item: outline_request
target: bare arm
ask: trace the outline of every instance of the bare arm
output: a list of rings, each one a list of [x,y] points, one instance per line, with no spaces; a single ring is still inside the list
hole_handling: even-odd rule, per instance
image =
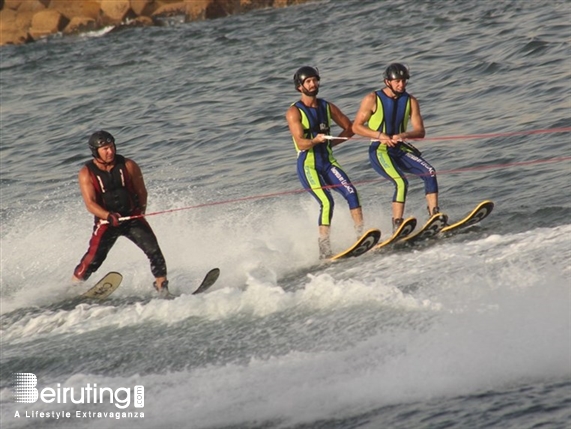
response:
[[[304,132],[303,127],[301,121],[301,115],[298,108],[294,106],[290,106],[286,114],[286,118],[290,132],[300,150],[306,150],[310,149],[315,145],[323,143],[327,141],[324,134],[319,134],[312,139],[308,139],[304,138]]]
[[[342,128],[342,132],[337,137],[351,137],[355,134],[352,128],[352,124],[350,120],[337,106],[332,103],[329,103],[331,112],[331,117],[338,126]],[[335,146],[345,141],[343,138],[338,140],[332,140],[331,145]]]
[[[379,139],[379,132],[371,129],[366,125],[376,110],[376,94],[373,92],[365,96],[361,102],[359,109],[356,115],[355,120],[353,124],[353,131],[357,134],[364,137],[368,137],[372,139]],[[387,135],[385,139],[389,139]]]
[[[378,140],[382,143],[390,147],[394,147],[398,141],[415,138],[423,138],[425,135],[425,131],[422,117],[420,113],[419,103],[415,97],[411,96],[411,123],[413,130],[390,136],[386,134],[370,129],[366,124],[370,119],[376,109],[376,95],[374,92],[367,95],[362,101],[353,125],[353,129],[356,134],[373,139]]]
[[[141,210],[143,214],[146,212],[148,193],[145,185],[143,176],[142,172],[140,168],[136,162],[130,159],[126,159],[125,165],[127,170],[129,174],[132,179],[133,186],[136,194],[137,194]]]
[[[390,147],[395,146],[390,136],[384,133],[371,129],[366,125],[376,110],[377,104],[377,97],[375,91],[366,95],[362,101],[353,124],[353,130],[359,135],[370,138],[373,140],[378,140],[382,143]]]

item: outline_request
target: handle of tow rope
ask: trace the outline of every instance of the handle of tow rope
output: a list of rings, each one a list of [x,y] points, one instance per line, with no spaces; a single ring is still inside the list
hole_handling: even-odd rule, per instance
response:
[[[358,136],[348,137],[340,137],[327,135],[323,137],[327,140],[357,140],[370,142],[373,141],[378,141],[378,139],[374,139],[365,137]]]
[[[323,137],[328,140],[335,140],[339,139],[344,140],[348,140],[352,139],[357,140],[378,141],[378,139],[367,139],[363,137],[338,137],[327,135]],[[421,156],[422,152],[420,150],[410,143],[405,141],[400,140],[399,142],[403,145],[411,152],[415,155],[417,156]]]
[[[337,140],[335,139],[347,140],[351,138],[347,137],[336,137],[334,136],[326,135],[323,137],[327,140]]]
[[[119,222],[135,219],[141,218],[147,216],[144,214],[140,214],[142,215],[125,216],[118,218]],[[100,223],[101,225],[108,224],[110,223],[108,221],[104,219],[100,219]]]

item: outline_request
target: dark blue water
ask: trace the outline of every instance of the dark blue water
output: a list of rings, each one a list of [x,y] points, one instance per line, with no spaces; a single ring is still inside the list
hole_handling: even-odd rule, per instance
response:
[[[130,428],[566,428],[571,420],[570,234],[571,194],[570,133],[552,130],[571,127],[571,4],[567,1],[435,2],[346,0],[261,11],[210,21],[59,38],[0,50],[1,130],[1,388],[1,427]],[[415,143],[439,172],[440,206],[455,221],[485,198],[496,202],[494,213],[477,228],[418,250],[371,255],[325,267],[317,266],[317,204],[301,190],[295,172],[295,154],[284,113],[297,98],[291,79],[300,65],[318,66],[322,77],[320,94],[353,118],[364,95],[381,87],[383,69],[392,61],[406,62],[412,73],[408,90],[419,99],[428,137]],[[115,135],[120,153],[139,162],[149,191],[149,218],[167,259],[172,290],[184,295],[174,301],[153,300],[152,279],[145,256],[127,240],[120,240],[94,278],[114,269],[124,274],[124,283],[105,305],[62,306],[60,302],[79,293],[69,283],[70,274],[87,247],[92,219],[83,206],[77,183],[78,170],[89,157],[87,138],[101,127]],[[36,373],[39,388],[61,386],[145,387],[144,418],[75,417],[75,411],[117,412],[115,404],[15,403],[9,375],[15,372]],[[369,166],[366,141],[355,139],[335,148],[337,157],[359,189],[367,225],[389,232],[391,188]],[[352,224],[343,200],[338,198],[332,232],[334,249],[343,250],[353,239]],[[406,214],[426,220],[422,182],[412,178]],[[223,272],[212,292],[199,296],[188,295],[213,265]],[[70,411],[70,419],[26,417],[25,411]]]

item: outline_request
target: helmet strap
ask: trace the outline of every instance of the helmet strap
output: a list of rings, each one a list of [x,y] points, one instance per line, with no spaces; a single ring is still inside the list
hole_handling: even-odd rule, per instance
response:
[[[112,165],[114,163],[115,159],[115,157],[112,162],[106,162],[102,159],[98,157],[94,159],[96,160],[96,161],[106,167]]]
[[[385,79],[385,83],[386,87],[390,89],[394,96],[394,98],[398,98],[403,95],[404,91],[402,92],[397,92],[390,84],[388,79]]]
[[[115,155],[112,162],[110,163],[105,162],[99,155],[99,149],[101,148],[98,148],[94,151],[92,151],[92,155],[94,159],[103,165],[106,166],[112,165],[115,160],[116,156],[116,145],[117,144],[113,143],[113,146],[115,150]]]

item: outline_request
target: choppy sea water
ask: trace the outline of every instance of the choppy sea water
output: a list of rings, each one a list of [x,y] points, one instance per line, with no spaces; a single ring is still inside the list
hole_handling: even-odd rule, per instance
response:
[[[566,428],[571,420],[570,232],[571,198],[569,132],[552,132],[571,125],[570,2],[366,1],[327,1],[200,22],[60,38],[0,50],[1,130],[1,426],[8,428],[452,428]],[[298,98],[290,78],[300,65],[317,65],[322,75],[320,94],[353,117],[364,94],[380,87],[382,70],[392,61],[404,61],[412,70],[408,90],[420,100],[428,138],[415,143],[439,173],[441,207],[453,220],[462,217],[477,202],[489,198],[497,204],[490,218],[468,232],[415,250],[365,256],[327,266],[317,265],[317,204],[301,190],[295,172],[295,153],[284,117],[286,109]],[[174,301],[153,300],[152,279],[145,256],[127,240],[120,240],[91,282],[109,270],[121,271],[125,281],[107,304],[61,305],[78,291],[68,284],[71,273],[86,248],[93,220],[82,205],[76,174],[88,157],[87,136],[101,127],[115,135],[120,153],[136,160],[143,169],[149,193],[149,212],[168,212],[149,217],[167,259],[172,290],[184,294]],[[133,399],[126,412],[144,412],[144,418],[86,416],[82,413],[122,412],[114,403],[15,403],[11,373],[36,373],[38,389],[95,386],[117,389],[144,386],[144,408],[135,408]],[[337,157],[359,189],[367,224],[389,234],[391,189],[368,165],[367,142],[355,139],[336,148]],[[338,251],[350,244],[354,232],[343,200],[338,197],[331,238]],[[412,178],[406,214],[426,220],[421,181]],[[223,270],[219,282],[207,295],[190,295],[206,271],[215,265]],[[39,417],[38,412],[71,412],[71,418]]]

